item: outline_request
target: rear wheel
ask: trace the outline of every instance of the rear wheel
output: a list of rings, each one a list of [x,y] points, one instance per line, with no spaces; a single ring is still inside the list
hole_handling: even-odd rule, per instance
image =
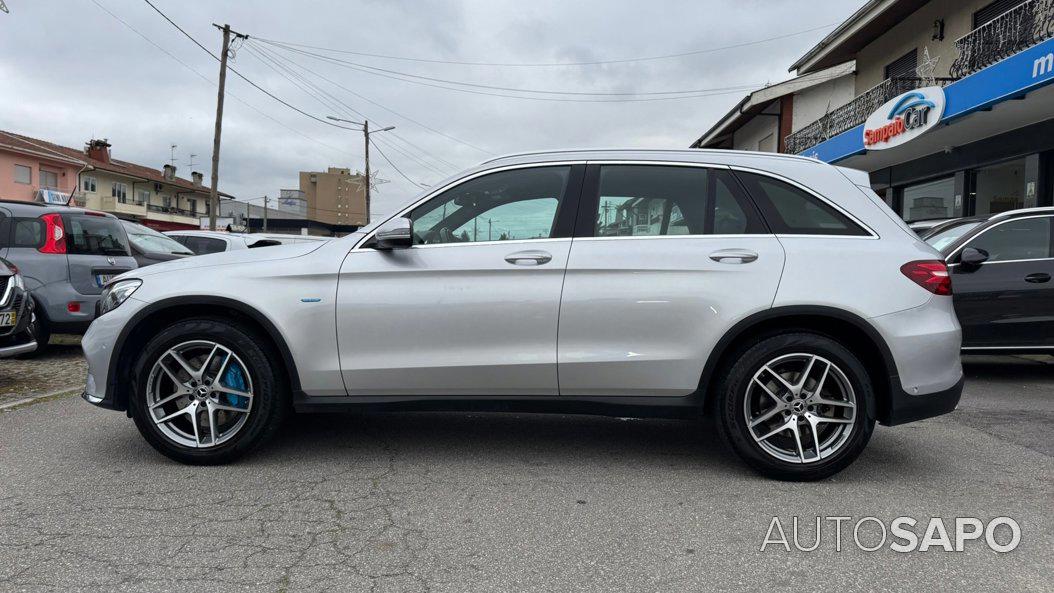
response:
[[[873,431],[874,419],[870,415],[874,394],[871,380],[859,359],[836,341],[821,335],[795,332],[769,337],[742,352],[727,374],[720,389],[719,424],[722,435],[740,457],[762,474],[783,480],[814,480],[828,477],[845,468],[863,451]]]
[[[140,432],[155,449],[177,461],[196,464],[213,464],[229,462],[260,446],[277,432],[289,409],[289,395],[281,374],[269,361],[277,359],[267,346],[267,341],[249,329],[219,319],[194,319],[180,322],[169,327],[150,340],[136,362],[134,394],[130,400],[132,415]]]

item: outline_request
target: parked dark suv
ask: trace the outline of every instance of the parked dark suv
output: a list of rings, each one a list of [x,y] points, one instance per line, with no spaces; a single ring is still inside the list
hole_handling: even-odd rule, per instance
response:
[[[0,359],[33,352],[37,346],[32,334],[31,327],[33,316],[34,303],[25,289],[24,281],[17,266],[0,257]]]
[[[26,287],[31,293],[36,305],[35,337],[39,351],[45,348],[52,333],[83,334],[94,318],[96,306],[103,285],[113,277],[137,267],[136,261],[131,257],[127,235],[119,220],[112,215],[78,208],[32,202],[2,200],[0,204],[0,256],[14,263],[21,271]]]

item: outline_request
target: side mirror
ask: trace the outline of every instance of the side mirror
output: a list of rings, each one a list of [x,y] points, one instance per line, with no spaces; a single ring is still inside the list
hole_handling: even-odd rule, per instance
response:
[[[960,263],[964,265],[964,266],[976,268],[989,259],[989,254],[986,250],[969,247],[965,247],[960,254]]]
[[[409,218],[396,218],[387,222],[380,227],[375,234],[376,243],[375,248],[381,250],[388,250],[408,248],[413,245],[412,222]]]

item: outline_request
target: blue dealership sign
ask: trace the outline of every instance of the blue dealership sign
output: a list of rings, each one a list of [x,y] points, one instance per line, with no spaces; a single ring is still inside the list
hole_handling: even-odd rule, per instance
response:
[[[1007,58],[974,74],[952,83],[944,89],[946,102],[941,122],[950,123],[956,119],[1006,100],[1022,97],[1029,92],[1054,81],[1054,37]],[[864,139],[864,125],[862,124],[837,135],[801,153],[825,162],[835,162],[865,152]]]

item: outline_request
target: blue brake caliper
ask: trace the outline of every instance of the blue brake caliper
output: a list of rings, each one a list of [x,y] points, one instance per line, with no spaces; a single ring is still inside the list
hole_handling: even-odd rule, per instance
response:
[[[244,374],[240,366],[236,364],[231,364],[221,379],[221,388],[224,386],[244,392],[248,390]],[[248,404],[247,397],[228,393],[224,393],[224,397],[228,405],[238,408],[246,408]]]

